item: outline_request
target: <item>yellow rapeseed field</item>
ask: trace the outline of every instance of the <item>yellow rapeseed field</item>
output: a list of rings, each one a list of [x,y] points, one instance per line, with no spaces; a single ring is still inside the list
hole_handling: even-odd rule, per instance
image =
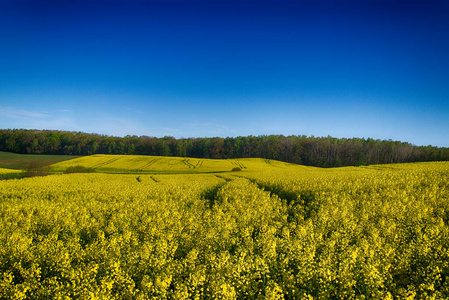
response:
[[[195,158],[173,157],[150,156],[134,155],[108,155],[99,154],[95,155],[82,157],[58,163],[53,165],[53,169],[58,172],[64,172],[68,167],[81,166],[94,169],[97,172],[105,173],[126,174],[153,174],[157,173],[162,174],[189,174],[227,172],[237,168],[244,170],[248,170],[264,172],[268,169],[276,168],[285,170],[289,169],[299,170],[307,167],[271,160],[259,159],[249,158],[251,159],[203,159]]]
[[[0,174],[4,174],[17,173],[21,172],[20,170],[16,170],[3,168],[0,168]]]
[[[53,168],[60,173],[70,166],[81,165],[104,173],[64,174],[0,181],[0,299],[427,299],[449,299],[449,199],[449,163],[420,163],[327,169],[299,166],[261,159],[211,160],[133,156],[94,155],[56,164]],[[242,171],[230,171],[236,166]]]
[[[0,168],[0,180],[2,179],[6,179],[19,177],[19,175],[23,172],[20,170],[8,169],[4,168]]]

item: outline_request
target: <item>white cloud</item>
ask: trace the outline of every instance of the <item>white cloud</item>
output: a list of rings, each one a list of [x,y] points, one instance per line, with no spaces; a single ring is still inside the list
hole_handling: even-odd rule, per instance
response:
[[[26,110],[3,107],[5,108],[0,108],[0,115],[5,117],[12,118],[26,119],[43,118],[47,118],[51,116],[47,113],[48,112]]]
[[[77,125],[73,117],[71,117],[68,110],[39,111],[23,109],[18,109],[10,107],[0,107],[0,128],[15,128],[38,129],[65,130],[72,130],[77,131]]]

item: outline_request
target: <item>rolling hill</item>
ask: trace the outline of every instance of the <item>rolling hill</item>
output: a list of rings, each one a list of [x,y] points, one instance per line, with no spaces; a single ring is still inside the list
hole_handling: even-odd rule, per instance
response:
[[[54,171],[59,172],[64,172],[68,167],[79,166],[90,168],[99,173],[134,174],[185,174],[216,173],[238,171],[250,171],[257,172],[273,170],[293,171],[300,170],[311,170],[316,168],[303,166],[271,160],[255,158],[237,159],[205,159],[177,157],[148,156],[132,155],[101,155],[96,155],[81,157],[57,163],[52,166]]]

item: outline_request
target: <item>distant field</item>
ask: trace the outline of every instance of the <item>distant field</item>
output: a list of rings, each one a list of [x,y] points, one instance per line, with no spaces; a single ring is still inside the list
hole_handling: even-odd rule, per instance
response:
[[[6,152],[0,152],[0,168],[14,169],[18,170],[27,168],[31,163],[36,161],[41,162],[45,164],[54,164],[63,161],[69,160],[80,157],[80,156],[53,155],[45,155],[23,154],[18,154]]]
[[[329,168],[323,168],[299,165],[273,160],[257,158],[219,159],[206,159],[179,157],[147,156],[139,155],[112,155],[96,154],[98,155],[84,156],[56,163],[52,166],[52,170],[56,172],[64,172],[68,167],[80,166],[91,169],[97,173],[122,174],[194,174],[209,173],[207,174],[241,171],[248,173],[274,173],[290,174],[294,177],[303,172],[308,172],[333,173],[331,174],[354,172],[360,173],[366,171],[404,169],[415,169],[418,164],[414,163],[374,165],[355,167]],[[445,164],[443,163],[419,163],[419,166]]]
[[[293,164],[270,160],[254,158],[240,159],[206,159],[175,157],[147,156],[132,155],[93,155],[78,158],[58,163],[53,165],[53,169],[58,172],[64,172],[68,167],[81,166],[94,169],[94,171],[100,173],[123,174],[188,174],[229,172],[238,170],[245,171],[267,171],[271,170],[298,171],[308,169],[310,170],[319,168],[301,166]]]

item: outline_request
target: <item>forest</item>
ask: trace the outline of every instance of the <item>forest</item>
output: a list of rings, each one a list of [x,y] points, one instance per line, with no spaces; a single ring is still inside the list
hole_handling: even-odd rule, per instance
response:
[[[228,158],[263,158],[310,166],[327,167],[355,166],[377,164],[414,162],[437,161],[449,161],[449,148],[430,146],[418,146],[405,142],[364,138],[351,138],[319,137],[300,135],[293,135],[289,136],[279,135],[246,136],[230,137],[176,138],[168,136],[160,138],[147,136],[131,136],[119,137],[97,134],[78,132],[46,130],[10,129],[0,129],[0,151],[27,154],[78,155],[107,154],[149,155],[221,159]]]

